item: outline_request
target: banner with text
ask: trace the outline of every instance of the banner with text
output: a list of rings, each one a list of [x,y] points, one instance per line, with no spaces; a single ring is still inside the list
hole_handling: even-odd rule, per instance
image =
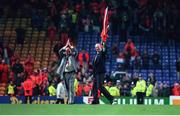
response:
[[[144,100],[144,104],[147,105],[169,105],[169,98],[167,97],[146,97]],[[133,97],[118,97],[116,98],[115,98],[113,103],[114,105],[117,104],[121,105],[125,104],[129,104],[134,105],[132,104],[137,104],[137,99]],[[83,102],[86,104],[91,104],[91,103],[93,99],[92,97],[83,97]],[[105,97],[101,97],[100,100],[100,104],[109,104],[109,102]]]
[[[0,96],[0,104],[24,104],[25,102],[25,97],[23,96],[12,96],[14,97],[6,96]],[[55,96],[33,96],[32,99],[32,104],[55,104],[57,100]],[[75,97],[75,103],[78,104],[82,104],[83,102],[83,97]]]

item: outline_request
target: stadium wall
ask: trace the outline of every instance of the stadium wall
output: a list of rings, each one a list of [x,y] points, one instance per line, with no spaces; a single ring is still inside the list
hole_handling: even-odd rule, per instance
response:
[[[168,97],[146,97],[144,103],[146,105],[180,105],[180,96],[172,96]],[[25,97],[23,96],[12,96],[14,97],[6,96],[0,96],[0,104],[24,104],[25,102]],[[56,100],[56,97],[54,96],[35,96],[33,97],[32,98],[32,104],[55,104]],[[133,105],[137,104],[137,101],[135,97],[116,97],[114,100],[113,104],[116,105],[123,105],[128,104]],[[75,97],[75,104],[91,104],[91,103],[93,99],[92,97],[87,97],[88,96],[84,97]],[[101,97],[100,100],[100,104],[109,104],[108,100],[104,97]]]

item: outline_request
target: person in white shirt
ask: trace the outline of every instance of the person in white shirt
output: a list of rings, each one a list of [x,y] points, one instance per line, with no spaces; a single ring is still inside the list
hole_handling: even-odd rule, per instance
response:
[[[56,91],[57,95],[56,93],[57,99],[56,104],[60,104],[58,103],[64,104],[64,102],[66,95],[66,91],[64,86],[64,82],[60,79],[58,84],[57,87]]]

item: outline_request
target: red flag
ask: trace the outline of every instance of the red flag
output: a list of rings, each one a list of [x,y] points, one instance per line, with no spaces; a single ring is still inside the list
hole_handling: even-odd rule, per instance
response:
[[[109,24],[108,19],[108,7],[107,7],[104,12],[103,26],[102,32],[101,33],[101,37],[103,42],[106,42],[108,35],[107,34],[109,26],[108,22]]]

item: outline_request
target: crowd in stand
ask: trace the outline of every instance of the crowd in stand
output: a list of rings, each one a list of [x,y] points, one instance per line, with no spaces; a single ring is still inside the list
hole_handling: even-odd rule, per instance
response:
[[[56,94],[56,89],[59,82],[61,82],[60,75],[56,74],[56,70],[59,64],[60,59],[56,52],[54,52],[54,61],[50,67],[45,67],[41,69],[33,69],[35,62],[31,54],[29,54],[24,62],[20,62],[20,58],[19,58],[18,54],[14,54],[10,57],[5,57],[4,58],[5,54],[9,54],[9,52],[2,52],[0,59],[0,79],[1,83],[8,83],[7,94],[10,95],[30,95],[24,91],[31,89],[30,94],[35,96],[42,95],[42,96],[46,95],[55,96]],[[92,96],[92,84],[93,86],[92,78],[93,80],[92,73],[92,66],[90,61],[90,57],[88,52],[84,50],[79,52],[77,59],[79,63],[79,68],[76,74],[74,85],[76,96]],[[107,75],[106,76],[106,80],[104,81],[104,85],[113,96],[135,96],[135,91],[136,83],[139,78],[143,78],[141,74],[135,73],[133,76],[127,73],[119,80],[114,80]],[[169,96],[170,94],[179,95],[179,91],[180,87],[179,83],[175,83],[173,88],[166,82],[158,82],[155,77],[153,73],[150,73],[145,81],[146,81],[147,90],[146,91],[146,96]],[[133,53],[135,46],[131,40],[129,40],[125,46],[125,50],[129,55],[129,64],[132,64],[132,59],[136,59],[136,55],[130,55]],[[122,63],[126,64],[127,59],[117,59],[122,66]],[[135,64],[131,65],[125,65],[124,69],[136,65]],[[27,82],[27,85],[32,85],[30,88],[25,86]],[[6,51],[7,46],[3,51]],[[128,46],[132,48],[130,50]],[[134,57],[135,56],[135,58],[131,58]],[[120,68],[117,69],[120,70]],[[100,91],[99,94],[100,96]]]
[[[134,69],[138,70],[143,69],[161,69],[161,57],[155,50],[154,53],[150,55],[150,53],[149,55],[145,49],[143,52],[144,53],[141,53],[137,50],[135,45],[130,38],[129,40],[128,38],[128,41],[125,46],[123,51],[119,53],[117,49],[119,48],[114,49],[115,47],[112,48],[112,50],[114,54],[117,58],[117,66],[118,64],[117,69],[119,71],[124,71],[128,69]],[[152,62],[152,65],[150,65],[151,63],[149,62]]]
[[[0,53],[1,53],[0,62],[0,83],[8,83],[7,95],[25,95],[30,94],[35,95],[45,95],[56,96],[56,89],[59,82],[59,76],[54,73],[59,60],[58,50],[65,45],[68,37],[74,42],[77,37],[78,32],[100,32],[102,24],[104,10],[108,5],[109,9],[108,14],[110,18],[110,31],[114,34],[120,34],[122,39],[119,41],[126,41],[128,33],[131,34],[138,34],[147,36],[151,34],[158,36],[164,40],[162,41],[167,41],[166,37],[170,37],[176,39],[178,35],[179,26],[178,19],[178,10],[177,6],[178,0],[170,1],[172,0],[124,0],[120,1],[116,0],[29,0],[15,0],[11,1],[2,0],[2,3],[0,7],[0,14],[8,13],[4,11],[4,6],[11,4],[10,9],[8,12],[9,17],[24,17],[31,18],[32,27],[42,31],[46,22],[47,22],[47,29],[48,37],[52,42],[59,33],[60,42],[54,47],[55,56],[55,60],[51,67],[45,67],[42,69],[33,69],[35,62],[30,53],[25,61],[21,63],[18,54],[14,54],[12,50],[7,45],[1,46]],[[138,69],[142,67],[148,70],[149,66],[148,60],[151,59],[156,68],[160,68],[160,57],[158,53],[154,53],[151,58],[145,50],[141,55],[136,49],[134,43],[129,39],[123,50],[120,54],[114,46],[113,51],[118,57],[117,61],[119,62],[118,70],[125,70],[129,68],[133,68]],[[74,84],[76,96],[80,96],[84,95],[88,96],[92,95],[92,65],[91,65],[88,52],[84,50],[79,52],[78,58],[79,62],[79,70],[76,75],[76,80]],[[123,79],[116,82],[109,80],[105,80],[104,84],[113,96],[134,96],[133,89],[137,80],[137,78],[142,75],[135,74],[130,77],[127,73],[123,78]],[[179,83],[175,83],[171,93],[171,88],[166,82],[158,83],[155,78],[154,75],[150,74],[154,79],[149,78],[146,80],[148,88],[151,83],[154,88],[150,95],[146,92],[147,96],[167,96],[171,94],[180,95],[179,89],[180,87]],[[180,70],[179,66],[180,59],[177,62],[177,71],[179,75]],[[23,92],[26,90],[30,91],[27,93]],[[19,15],[17,11],[21,11]],[[33,86],[28,87],[28,84]]]
[[[72,39],[76,39],[77,32],[100,32],[102,25],[103,16],[104,10],[108,5],[109,11],[108,13],[110,21],[110,29],[113,35],[114,34],[120,33],[121,37],[120,41],[125,41],[128,34],[140,35],[144,35],[148,37],[148,35],[154,35],[159,37],[166,42],[168,38],[172,38],[177,39],[179,33],[180,27],[178,22],[179,18],[178,6],[179,0],[158,0],[160,1],[152,0],[124,0],[120,1],[116,0],[16,0],[10,1],[2,0],[1,4],[0,9],[1,16],[6,13],[10,17],[24,17],[31,18],[32,23],[32,27],[34,27],[42,31],[45,27],[45,25],[48,26],[48,32],[51,34],[50,39],[53,40],[56,33],[62,34],[62,36],[68,34]],[[9,6],[9,10],[5,11],[4,8],[5,6]]]

